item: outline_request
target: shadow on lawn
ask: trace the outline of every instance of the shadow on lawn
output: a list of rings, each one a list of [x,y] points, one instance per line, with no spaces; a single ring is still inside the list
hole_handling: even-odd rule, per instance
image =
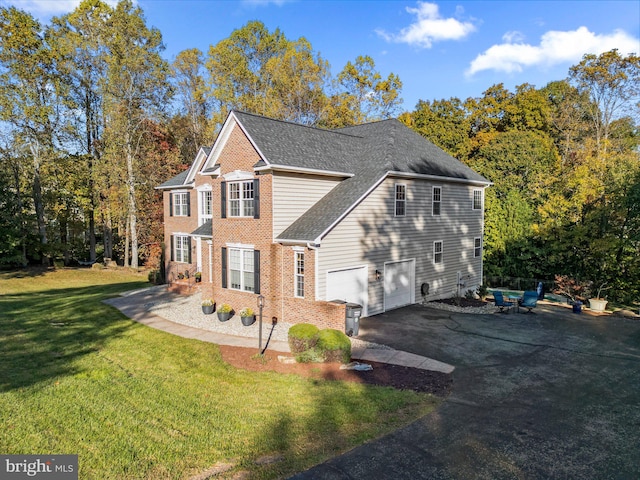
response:
[[[79,370],[75,362],[82,357],[100,350],[106,341],[122,334],[132,325],[128,322],[122,322],[123,316],[100,301],[122,290],[122,285],[101,285],[86,287],[50,290],[31,293],[3,295],[0,299],[0,392],[31,386],[60,376],[76,374]]]

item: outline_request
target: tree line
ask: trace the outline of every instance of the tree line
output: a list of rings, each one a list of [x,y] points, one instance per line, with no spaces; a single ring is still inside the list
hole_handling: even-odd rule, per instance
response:
[[[148,26],[141,8],[126,0],[112,7],[99,0],[84,0],[74,11],[42,25],[29,14],[14,7],[0,8],[0,266],[17,266],[35,263],[94,261],[102,256],[117,259],[126,266],[158,266],[162,249],[162,201],[153,187],[187,168],[201,146],[212,144],[229,110],[236,109],[323,128],[335,128],[398,116],[403,122],[495,183],[486,193],[485,275],[551,278],[560,273],[608,284],[619,298],[640,294],[640,176],[638,130],[640,67],[636,54],[624,56],[615,50],[598,55],[587,55],[568,72],[568,77],[539,88],[524,83],[513,92],[495,84],[479,98],[419,101],[413,111],[401,113],[402,80],[395,74],[381,75],[370,55],[359,56],[332,76],[330,66],[305,38],[289,39],[278,28],[271,32],[259,20],[247,23],[204,53],[195,48],[180,52],[171,63],[163,58],[162,32]]]
[[[413,112],[403,114],[401,118],[408,125],[492,181],[494,185],[487,189],[485,202],[484,272],[486,277],[514,277],[554,279],[555,275],[564,275],[584,284],[592,284],[595,292],[604,286],[610,298],[628,302],[637,301],[640,296],[640,169],[638,117],[640,110],[640,58],[634,54],[623,56],[616,49],[599,55],[586,54],[580,63],[570,68],[566,79],[552,82],[540,89],[528,84],[518,85],[515,92],[510,92],[501,84],[492,86],[479,98],[420,101]]]

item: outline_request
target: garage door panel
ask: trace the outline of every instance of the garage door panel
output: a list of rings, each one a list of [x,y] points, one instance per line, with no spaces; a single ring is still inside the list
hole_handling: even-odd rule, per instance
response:
[[[359,267],[330,272],[327,273],[327,285],[326,296],[327,300],[339,300],[358,304],[363,306],[363,310],[365,313],[368,301],[368,283],[367,266]]]
[[[415,263],[413,260],[389,263],[385,264],[384,285],[384,290],[385,310],[401,307],[413,303],[413,291]]]

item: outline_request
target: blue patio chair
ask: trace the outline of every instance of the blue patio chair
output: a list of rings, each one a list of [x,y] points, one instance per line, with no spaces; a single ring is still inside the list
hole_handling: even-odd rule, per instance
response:
[[[515,304],[512,302],[504,301],[503,293],[500,291],[494,291],[493,293],[495,305],[495,306],[500,308],[500,313],[508,313],[509,308],[513,306]]]
[[[519,303],[519,306],[528,309],[526,313],[535,313],[531,310],[536,307],[538,298],[538,292],[534,291],[525,291],[522,298]]]

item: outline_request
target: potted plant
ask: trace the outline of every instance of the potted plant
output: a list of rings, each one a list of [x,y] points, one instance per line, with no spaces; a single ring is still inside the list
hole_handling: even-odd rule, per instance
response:
[[[215,310],[215,302],[212,298],[208,298],[203,300],[201,304],[203,313],[206,314],[212,314]]]
[[[611,287],[605,287],[607,281],[600,284],[597,290],[597,294],[595,298],[589,298],[589,306],[592,311],[599,312],[604,312],[605,309],[608,302],[605,298],[601,297],[601,292]]]
[[[233,315],[233,310],[232,308],[229,304],[223,303],[217,310],[218,319],[223,322],[229,320]]]
[[[567,275],[555,275],[555,288],[553,289],[553,293],[565,296],[568,298],[568,303],[572,305],[573,313],[581,313],[582,309],[582,303],[581,298],[584,299],[589,287],[589,283],[577,280],[574,278]]]
[[[254,311],[250,308],[248,307],[244,307],[240,312],[241,321],[244,326],[248,326],[252,325],[255,321],[255,315]]]
[[[201,281],[201,272],[196,272],[194,276],[195,277],[195,281],[196,283],[200,283]]]

